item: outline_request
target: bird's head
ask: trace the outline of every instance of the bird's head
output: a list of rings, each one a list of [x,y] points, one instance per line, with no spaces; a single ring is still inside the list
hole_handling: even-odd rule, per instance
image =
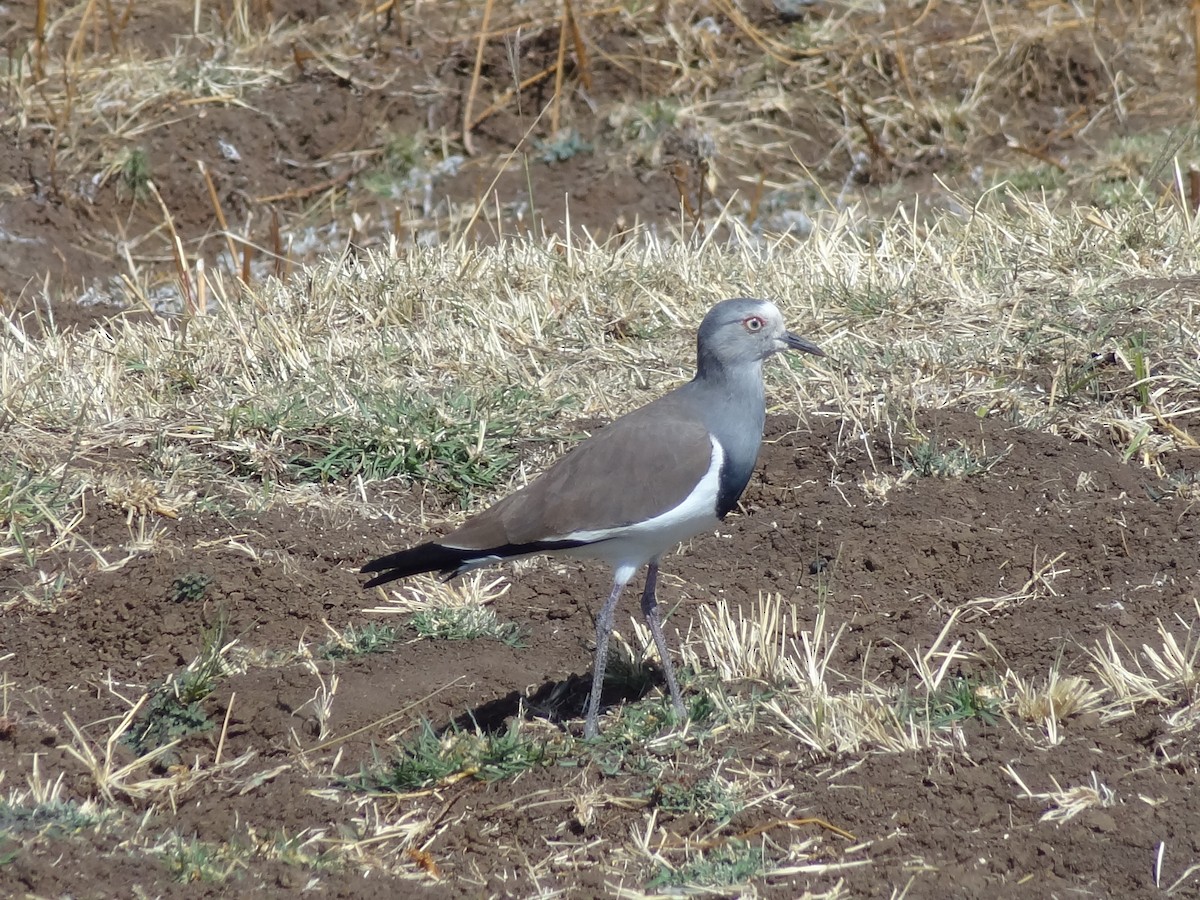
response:
[[[826,355],[817,345],[789,331],[778,308],[770,301],[751,298],[735,298],[716,303],[705,316],[700,326],[697,339],[699,366],[702,372],[710,368],[727,369],[760,362],[775,353],[785,350],[796,350],[820,356]]]

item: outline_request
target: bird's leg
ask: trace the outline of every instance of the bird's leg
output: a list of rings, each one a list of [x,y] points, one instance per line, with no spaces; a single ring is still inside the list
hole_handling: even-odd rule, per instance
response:
[[[654,557],[649,564],[645,588],[641,600],[642,613],[653,638],[661,663],[675,712],[680,721],[686,720],[687,714],[677,682],[659,616],[656,595],[656,584],[660,558]]]
[[[594,738],[598,733],[598,718],[610,636],[613,629],[617,604],[622,591],[632,576],[634,570],[622,567],[615,572],[613,587],[599,614],[596,624],[596,645],[591,693],[589,698],[586,715],[584,733],[584,738]]]

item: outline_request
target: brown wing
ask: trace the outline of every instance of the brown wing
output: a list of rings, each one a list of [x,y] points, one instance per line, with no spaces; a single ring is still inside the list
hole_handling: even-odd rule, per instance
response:
[[[474,549],[552,541],[577,532],[617,528],[654,517],[683,502],[710,467],[713,450],[707,429],[692,417],[673,414],[671,406],[658,401],[626,415],[579,445],[526,487],[496,503],[438,542],[445,546]]]

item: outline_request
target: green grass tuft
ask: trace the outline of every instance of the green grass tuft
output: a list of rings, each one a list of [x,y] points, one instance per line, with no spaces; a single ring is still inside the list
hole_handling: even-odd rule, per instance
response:
[[[388,651],[399,638],[398,631],[394,626],[377,624],[372,622],[360,627],[349,626],[337,637],[320,646],[315,655],[327,659],[346,659]]]
[[[224,660],[226,620],[222,618],[204,633],[201,653],[187,668],[169,678],[153,692],[143,713],[122,740],[141,755],[173,741],[210,730],[214,726],[207,714],[204,702],[212,693],[225,670]]]
[[[28,806],[0,799],[0,834],[11,836],[30,833],[62,835],[74,833],[98,824],[102,817],[93,811],[86,810],[77,803],[67,800],[57,800]]]
[[[227,848],[212,843],[194,839],[185,840],[177,836],[170,846],[158,854],[175,879],[182,883],[196,883],[219,884],[229,879],[240,865],[240,860],[231,858]]]
[[[311,408],[304,398],[293,395],[270,406],[237,406],[228,412],[223,436],[230,442],[235,474],[273,480],[283,478],[301,482],[329,483],[360,477],[365,480],[405,477],[420,480],[458,497],[465,506],[475,493],[496,487],[513,463],[515,437],[527,429],[533,396],[522,388],[506,387],[477,396],[462,392],[439,395],[370,397],[360,399],[355,410],[330,413]]]
[[[715,776],[708,776],[689,785],[668,782],[658,783],[650,790],[650,799],[658,809],[678,815],[690,813],[718,825],[726,824],[744,808],[744,804],[727,782]]]
[[[472,733],[452,728],[439,736],[428,721],[424,721],[417,736],[398,748],[391,759],[377,759],[372,767],[363,769],[351,785],[355,789],[371,792],[406,792],[428,788],[454,776],[467,776],[488,782],[511,778],[529,769],[550,763],[558,753],[543,741],[535,740],[522,732],[520,722],[514,722],[507,731],[496,734]]]
[[[145,199],[149,194],[149,185],[151,178],[151,172],[148,158],[144,149],[140,147],[134,147],[127,150],[124,154],[120,164],[119,175],[120,192],[130,198],[136,203]]]
[[[63,487],[63,479],[43,471],[36,471],[15,460],[0,461],[0,532],[4,544],[18,547],[27,565],[34,565],[37,558],[35,538],[62,516],[68,504]]]
[[[923,438],[906,449],[902,463],[904,469],[922,477],[962,478],[986,473],[1001,461],[1005,454],[990,456],[981,451],[977,451],[961,443],[941,443],[929,438]]]
[[[515,648],[524,647],[525,632],[515,623],[499,621],[497,614],[491,607],[475,604],[434,606],[419,611],[410,619],[410,624],[420,637],[426,639],[455,640],[494,639]]]
[[[768,867],[764,850],[739,841],[732,841],[723,847],[701,854],[678,868],[660,867],[647,886],[653,889],[675,887],[713,888],[728,887],[743,884],[763,874]]]
[[[926,721],[935,728],[946,728],[958,722],[975,719],[988,726],[996,725],[999,720],[999,708],[997,703],[975,679],[960,677],[950,680],[926,698],[919,700],[906,696],[901,697],[896,714],[903,720]]]
[[[188,573],[174,579],[171,587],[170,598],[173,602],[179,603],[188,602],[195,602],[203,599],[213,581],[212,577],[201,573]]]
[[[535,140],[534,146],[540,160],[548,164],[567,161],[579,154],[592,152],[593,147],[590,143],[583,139],[577,129],[567,128],[559,131],[549,140]]]

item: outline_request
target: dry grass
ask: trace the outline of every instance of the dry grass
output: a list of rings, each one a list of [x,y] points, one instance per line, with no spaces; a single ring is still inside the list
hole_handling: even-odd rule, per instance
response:
[[[1168,287],[1145,293],[1126,284],[1198,267],[1192,223],[1175,208],[1128,210],[1119,214],[983,201],[968,218],[946,217],[933,229],[899,216],[877,222],[869,231],[842,217],[798,244],[699,248],[655,242],[649,235],[616,248],[518,243],[459,254],[448,248],[394,251],[316,266],[305,280],[244,291],[215,278],[207,288],[216,305],[211,314],[183,322],[121,323],[106,329],[10,338],[0,362],[0,415],[10,423],[0,439],[10,459],[27,460],[31,445],[42,450],[31,477],[51,486],[60,507],[46,506],[17,471],[0,495],[0,523],[27,536],[27,558],[70,537],[89,481],[72,467],[95,449],[115,445],[149,462],[151,473],[107,474],[98,488],[137,525],[129,553],[154,542],[154,523],[194,497],[196,478],[206,481],[211,499],[239,506],[263,502],[246,477],[279,483],[269,502],[354,507],[365,498],[348,476],[383,471],[384,459],[435,467],[447,484],[463,483],[467,500],[485,500],[515,476],[505,458],[539,464],[528,436],[572,435],[574,417],[612,417],[686,376],[690,366],[692,329],[709,303],[732,294],[776,297],[795,328],[819,341],[832,356],[828,364],[769,367],[773,410],[844,418],[843,446],[860,446],[863,435],[884,435],[881,476],[899,461],[899,438],[914,433],[917,410],[955,406],[1110,447],[1162,474],[1193,443],[1200,396],[1195,300]],[[978,615],[1053,589],[1053,560],[1031,561],[1031,582],[1013,595],[975,600]],[[403,435],[388,419],[396,397],[428,398],[407,415],[428,416],[429,435]],[[332,467],[336,489],[305,493],[324,465]],[[454,420],[435,410],[449,400],[460,410]],[[297,441],[310,450],[303,465],[295,460]],[[1094,371],[1107,352],[1113,364]],[[1136,321],[1126,310],[1136,296]]]
[[[0,85],[9,99],[4,127],[45,143],[46,169],[35,183],[16,179],[2,187],[16,197],[39,189],[64,202],[89,203],[115,189],[123,198],[154,197],[152,223],[99,229],[89,250],[122,259],[122,282],[100,290],[146,305],[169,303],[170,279],[191,309],[205,296],[200,258],[219,263],[227,277],[257,282],[329,253],[348,231],[360,242],[425,241],[432,235],[458,237],[471,222],[496,237],[537,227],[537,210],[517,211],[489,190],[502,171],[527,166],[539,147],[581,130],[600,156],[629,165],[633,174],[667,171],[679,190],[682,233],[804,233],[824,214],[857,216],[859,202],[886,208],[913,195],[905,180],[920,180],[923,204],[970,212],[972,205],[928,180],[934,174],[957,190],[1071,194],[1106,208],[1157,206],[1183,185],[1196,134],[1176,111],[1192,87],[1178,63],[1188,26],[1185,5],[1077,6],[1033,0],[980,11],[966,0],[901,11],[852,2],[788,23],[722,0],[687,5],[536,1],[511,9],[486,2],[441,10],[423,3],[402,12],[393,4],[351,3],[334,15],[301,21],[249,0],[218,6],[146,0],[109,16],[95,2],[53,11],[42,25],[14,20],[3,34],[10,51]],[[336,76],[362,95],[405,98],[429,124],[409,155],[421,162],[381,208],[371,177],[386,167],[395,138],[382,124],[323,158],[302,161],[322,175],[303,187],[240,200],[238,209],[225,209],[200,156],[169,177],[131,165],[146,139],[207,110],[240,109],[268,124],[272,99],[298,80]],[[414,41],[435,58],[461,57],[472,75],[460,86],[443,71],[398,72],[385,61]],[[424,188],[468,159],[482,171],[472,201],[431,200]],[[502,117],[522,136],[516,148],[480,142],[479,126]],[[186,195],[208,197],[212,213],[203,227],[175,222]],[[150,51],[130,31],[156,33],[158,19],[191,21]],[[1133,116],[1162,126],[1145,136],[1125,136]],[[539,109],[533,97],[553,85]]]

